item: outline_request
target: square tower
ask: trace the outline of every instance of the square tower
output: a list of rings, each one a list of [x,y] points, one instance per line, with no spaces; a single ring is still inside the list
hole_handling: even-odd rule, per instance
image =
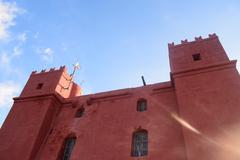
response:
[[[0,159],[6,160],[23,159],[29,160],[35,159],[36,155],[46,136],[50,131],[50,129],[59,111],[61,106],[65,99],[81,95],[81,91],[79,86],[72,82],[71,76],[67,73],[65,65],[57,69],[50,69],[49,71],[43,70],[39,73],[33,72],[30,77],[23,90],[19,97],[14,98],[14,103],[1,129],[0,136]]]
[[[239,74],[236,68],[236,60],[230,61],[219,40],[216,34],[211,34],[208,38],[202,39],[201,37],[197,38],[192,43],[185,40],[179,45],[169,44],[169,55],[171,67],[171,73],[173,82],[175,86],[180,115],[194,130],[184,127],[183,130],[186,147],[187,156],[188,160],[199,160],[222,159],[222,154],[229,155],[229,149],[224,142],[227,142],[228,138],[226,135],[240,135],[239,131],[232,129],[240,126],[240,106],[240,79]],[[238,159],[235,154],[236,157],[227,159]]]

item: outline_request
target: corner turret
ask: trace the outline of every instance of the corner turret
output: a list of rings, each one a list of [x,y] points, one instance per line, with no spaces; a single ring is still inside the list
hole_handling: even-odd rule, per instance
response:
[[[240,97],[240,77],[236,67],[236,60],[229,60],[229,59],[216,34],[210,34],[208,38],[196,37],[195,41],[189,42],[185,39],[182,43],[177,45],[173,44],[169,44],[169,54],[171,69],[171,77],[174,84],[179,111],[180,116],[189,124],[198,130],[199,133],[192,132],[183,126],[183,134],[185,142],[187,157],[192,160],[202,160],[219,159],[219,154],[214,153],[228,154],[229,150],[223,147],[223,148],[210,142],[209,139],[213,139],[216,140],[216,137],[226,137],[226,134],[235,135],[235,133],[226,131],[232,130],[232,126],[239,126],[240,122],[239,114],[240,110],[239,106],[240,102],[239,95]],[[229,160],[233,158],[225,158]]]
[[[51,68],[49,71],[45,70],[40,71],[42,72],[33,71],[20,96],[21,97],[38,96],[46,94],[57,94],[65,98],[67,98],[81,95],[81,90],[79,86],[73,82],[72,81],[71,77],[72,76],[67,73],[67,69],[65,66],[61,66],[59,69]]]
[[[64,99],[81,95],[81,90],[79,86],[72,81],[73,75],[69,75],[65,66],[62,66],[58,69],[52,68],[48,71],[44,70],[38,73],[35,71],[30,75],[29,79],[20,95],[20,97],[14,98],[14,103],[1,129],[0,136],[0,153],[12,153],[10,154],[0,154],[0,160],[17,159],[32,160],[36,157],[42,144],[44,143],[44,139],[49,133],[60,110]]]
[[[225,63],[229,62],[229,59],[216,34],[214,33],[208,35],[208,38],[197,37],[196,36],[194,41],[190,41],[190,42],[186,39],[181,41],[181,44],[177,44],[171,43],[168,44],[169,54],[171,73],[174,73],[187,71],[201,68],[219,64],[221,63]]]

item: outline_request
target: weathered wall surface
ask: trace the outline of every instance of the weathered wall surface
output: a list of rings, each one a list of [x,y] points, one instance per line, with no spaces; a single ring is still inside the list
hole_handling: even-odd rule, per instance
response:
[[[180,125],[169,114],[177,112],[177,105],[174,90],[169,83],[163,85],[161,90],[161,84],[157,85],[143,87],[116,91],[89,96],[77,97],[70,101],[73,103],[67,103],[63,105],[54,126],[53,130],[43,148],[40,155],[40,159],[47,159],[51,160],[56,159],[62,146],[64,139],[69,135],[74,134],[78,138],[72,154],[71,159],[76,160],[80,158],[86,160],[97,160],[101,159],[110,160],[118,160],[127,159],[131,160],[137,158],[131,157],[132,133],[139,128],[145,129],[148,131],[149,141],[149,152],[147,158],[153,160],[157,160],[160,158],[166,160],[185,160],[184,144]],[[148,103],[147,111],[143,112],[137,112],[136,110],[137,100],[144,97]],[[75,113],[80,106],[81,108],[83,104],[85,108],[85,113],[83,117],[78,118],[74,118]]]

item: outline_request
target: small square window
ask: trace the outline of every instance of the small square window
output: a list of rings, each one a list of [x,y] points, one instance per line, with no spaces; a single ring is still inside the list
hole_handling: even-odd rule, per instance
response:
[[[40,83],[38,84],[36,89],[41,89],[43,87],[43,83]]]
[[[198,61],[201,60],[201,56],[200,53],[199,53],[192,55],[192,57],[194,61]]]

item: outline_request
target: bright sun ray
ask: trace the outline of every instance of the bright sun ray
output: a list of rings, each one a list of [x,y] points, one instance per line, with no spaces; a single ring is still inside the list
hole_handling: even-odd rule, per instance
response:
[[[176,114],[175,113],[171,113],[171,116],[184,127],[197,134],[201,134],[200,131],[199,131],[187,122],[181,118]]]

